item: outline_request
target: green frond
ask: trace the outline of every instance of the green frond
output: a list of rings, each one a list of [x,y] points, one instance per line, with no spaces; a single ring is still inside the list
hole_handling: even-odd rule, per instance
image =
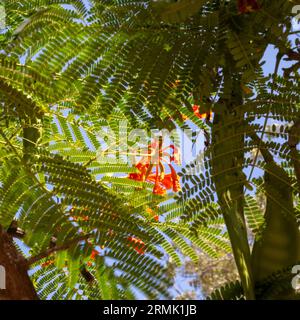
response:
[[[243,291],[241,284],[239,281],[229,283],[222,287],[214,291],[207,299],[210,300],[244,300]]]

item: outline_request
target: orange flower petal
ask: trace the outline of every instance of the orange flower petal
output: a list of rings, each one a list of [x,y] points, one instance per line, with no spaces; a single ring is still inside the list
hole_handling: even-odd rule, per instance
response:
[[[138,173],[130,173],[128,177],[129,179],[137,181],[142,181],[143,179],[142,175]]]
[[[164,187],[168,190],[172,188],[173,185],[172,180],[172,176],[171,174],[167,174],[161,182]]]
[[[95,260],[96,259],[96,255],[97,256],[101,253],[99,251],[95,250],[93,250],[91,255],[90,258],[91,260]]]
[[[146,211],[149,215],[151,215],[156,222],[160,221],[159,220],[159,216],[155,214],[155,213],[151,208],[147,208]]]
[[[163,196],[166,195],[166,189],[158,184],[155,184],[153,190],[153,194],[159,195]]]
[[[212,112],[206,113],[200,113],[200,107],[198,105],[194,105],[193,107],[194,115],[201,119],[206,119],[210,120],[213,115],[213,113]]]

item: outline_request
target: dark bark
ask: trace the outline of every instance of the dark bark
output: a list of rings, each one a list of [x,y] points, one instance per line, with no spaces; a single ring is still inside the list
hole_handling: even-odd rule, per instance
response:
[[[5,268],[6,284],[6,289],[0,290],[0,300],[37,300],[38,298],[36,292],[28,274],[28,264],[26,259],[19,253],[14,245],[12,237],[3,230],[0,225],[0,265]]]

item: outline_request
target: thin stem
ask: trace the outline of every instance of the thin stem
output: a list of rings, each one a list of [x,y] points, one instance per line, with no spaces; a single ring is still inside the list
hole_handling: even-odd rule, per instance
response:
[[[29,266],[40,260],[41,260],[56,252],[63,251],[68,249],[74,245],[80,242],[88,239],[92,235],[88,234],[71,240],[62,245],[53,247],[54,248],[50,248],[42,252],[37,255],[32,257],[27,260]]]

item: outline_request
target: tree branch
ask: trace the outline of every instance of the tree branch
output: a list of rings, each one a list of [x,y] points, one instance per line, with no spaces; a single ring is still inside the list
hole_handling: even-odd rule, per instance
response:
[[[42,252],[35,256],[31,257],[27,260],[29,266],[42,259],[47,257],[53,253],[66,250],[68,249],[79,242],[82,241],[86,240],[92,236],[89,234],[71,240],[62,245],[53,247],[54,248],[50,248]]]
[[[247,134],[256,144],[258,149],[263,157],[266,163],[270,163],[274,162],[274,160],[272,154],[271,154],[266,146],[265,142],[253,131],[248,131]]]

